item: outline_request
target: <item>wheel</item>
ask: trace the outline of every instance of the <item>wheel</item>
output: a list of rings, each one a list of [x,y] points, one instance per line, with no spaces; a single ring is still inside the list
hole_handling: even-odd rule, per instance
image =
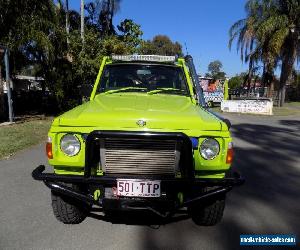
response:
[[[207,104],[209,108],[213,108],[214,107],[214,103],[211,101],[210,100]]]
[[[223,212],[225,207],[225,196],[223,196],[223,197],[203,203],[198,203],[194,204],[188,208],[192,219],[195,224],[202,226],[211,226],[215,225],[219,222],[220,222],[223,216]]]
[[[78,224],[82,222],[87,216],[90,210],[90,205],[87,204],[55,192],[56,191],[51,191],[51,196],[53,212],[57,220],[65,224]],[[73,184],[68,184],[64,183],[64,185],[71,187],[75,189],[79,190],[79,187]]]

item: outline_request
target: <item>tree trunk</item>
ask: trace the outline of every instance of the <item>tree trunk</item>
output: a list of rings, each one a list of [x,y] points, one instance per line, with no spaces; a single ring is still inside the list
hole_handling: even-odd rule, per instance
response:
[[[65,0],[66,13],[65,20],[66,29],[67,37],[67,43],[69,46],[69,32],[70,28],[69,19],[69,4],[68,0]]]
[[[110,32],[111,34],[115,33],[112,31],[114,31],[113,26],[113,21],[115,6],[115,1],[113,0],[111,0],[111,5],[110,18],[110,22],[109,24],[110,28]]]
[[[278,98],[279,98],[278,102],[278,106],[281,107],[284,105],[285,99],[286,88],[286,84],[291,76],[295,60],[296,60],[297,50],[296,40],[292,38],[290,38],[290,40],[287,44],[286,48],[287,48],[283,56],[282,63],[280,79],[280,84],[278,94]]]
[[[251,84],[252,77],[253,63],[252,59],[250,57],[249,66],[249,70],[247,78],[247,84],[248,82],[247,87],[247,97],[249,97],[249,95]]]
[[[272,98],[273,102],[275,100],[273,100],[274,86],[274,79],[270,84],[268,96],[266,97],[271,98]]]
[[[266,68],[265,64],[264,63],[263,68],[262,79],[263,87],[264,89],[267,84]]]
[[[81,0],[81,8],[80,6],[81,12],[80,10],[81,16],[81,20],[80,18],[81,22],[81,37],[83,45],[84,43],[84,0]]]
[[[274,90],[274,78],[273,67],[268,63],[264,63],[263,75],[262,80],[263,84],[263,88],[267,87],[266,97],[271,98]]]

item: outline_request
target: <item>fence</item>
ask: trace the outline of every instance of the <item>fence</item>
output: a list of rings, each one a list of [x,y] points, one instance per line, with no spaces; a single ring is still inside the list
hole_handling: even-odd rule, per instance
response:
[[[53,95],[48,92],[39,91],[38,89],[34,91],[12,91],[13,108],[14,112],[14,116],[30,115],[47,114],[54,114],[58,112],[56,101]],[[8,115],[7,94],[0,94],[0,121],[2,122],[8,120]]]
[[[263,98],[268,98],[272,99],[273,103],[274,106],[278,106],[279,102],[278,95],[278,90],[270,90],[270,88],[264,87],[266,88],[258,87],[256,88],[251,88],[248,94],[247,89],[240,88],[238,89],[234,89],[229,91],[229,99],[232,100],[238,100],[248,98],[254,98],[258,99]],[[300,101],[300,87],[296,88],[298,87],[287,86],[286,89],[286,94],[285,101],[288,102],[296,101]]]

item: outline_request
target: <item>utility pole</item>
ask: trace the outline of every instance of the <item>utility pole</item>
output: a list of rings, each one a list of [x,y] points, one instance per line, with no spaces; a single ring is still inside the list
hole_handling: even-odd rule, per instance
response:
[[[0,52],[4,53],[5,69],[6,73],[6,77],[7,95],[8,101],[9,117],[9,121],[12,122],[13,122],[13,113],[12,100],[11,96],[10,81],[9,63],[9,52],[8,48],[4,47],[5,46],[0,46]]]
[[[82,42],[84,45],[84,0],[81,0],[81,36]]]

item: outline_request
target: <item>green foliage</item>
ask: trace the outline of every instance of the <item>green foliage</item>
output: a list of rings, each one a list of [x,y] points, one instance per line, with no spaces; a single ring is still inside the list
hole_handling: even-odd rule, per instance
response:
[[[134,49],[116,36],[107,36],[100,39],[98,38],[96,33],[91,29],[85,31],[85,43],[83,48],[79,31],[71,32],[70,37],[70,53],[72,56],[72,64],[74,77],[79,84],[87,83],[92,84],[94,82],[99,69],[100,63],[103,56],[114,54],[128,54]]]
[[[112,23],[113,16],[120,8],[120,0],[96,0],[89,2],[85,5],[88,15],[85,19],[85,25],[84,44],[80,32],[80,14],[74,10],[69,11],[69,33],[66,32],[66,11],[62,0],[57,1],[56,6],[53,0],[28,0],[24,1],[0,0],[0,43],[10,47],[10,62],[12,75],[22,72],[30,72],[45,79],[47,87],[56,97],[57,105],[60,111],[68,110],[78,104],[81,100],[79,89],[82,84],[93,84],[97,75],[102,57],[113,54],[130,54],[142,51],[152,54],[182,55],[180,43],[173,43],[167,36],[157,36],[151,41],[143,41],[141,37],[143,33],[140,26],[130,19],[126,19],[119,24],[116,31]]]
[[[51,31],[53,37],[56,33],[55,26],[57,22],[55,7],[52,1],[39,1],[35,0],[21,1],[0,0],[0,43],[8,47],[11,51],[12,60],[11,61],[12,66],[11,68],[13,72],[19,70],[24,64],[28,64],[31,61],[36,61],[41,59],[42,57],[44,61],[53,59],[54,48],[49,37]],[[36,13],[33,16],[32,13]]]
[[[298,87],[300,90],[300,71],[298,70],[293,70],[292,77],[291,85],[294,87]]]
[[[264,75],[263,77],[264,83],[268,83],[274,76],[273,70],[277,67],[278,61],[281,61],[280,90],[280,106],[284,101],[285,95],[284,91],[286,83],[290,79],[295,61],[300,59],[299,39],[300,35],[300,4],[299,0],[248,0],[246,4],[246,9],[247,17],[234,23],[229,32],[230,37],[229,42],[230,49],[233,41],[237,40],[237,48],[241,55],[241,59],[249,63],[249,67],[248,78],[251,79],[252,71],[256,63],[262,62],[264,66]]]
[[[142,41],[141,36],[144,34],[142,33],[140,25],[137,24],[133,22],[134,21],[130,19],[126,19],[120,23],[121,24],[117,26],[118,29],[121,33],[120,37],[122,41],[124,41],[127,46],[132,48],[133,49],[132,53],[136,52],[135,49],[140,45]]]
[[[244,79],[243,81],[243,77],[240,76],[242,75],[237,75],[231,78],[230,79],[228,83],[230,89],[234,89],[242,86]]]
[[[157,35],[151,40],[143,41],[139,50],[140,54],[153,54],[170,56],[174,55],[179,56],[183,56],[182,47],[178,42],[172,42],[170,38],[168,36],[162,35]]]
[[[17,74],[21,72],[28,72],[29,68],[34,68],[34,75],[44,77],[48,88],[55,95],[58,107],[61,111],[66,110],[78,104],[80,100],[79,91],[79,86],[84,83],[93,83],[96,77],[102,56],[116,54],[125,54],[134,53],[140,43],[142,32],[139,25],[135,24],[132,20],[125,19],[120,25],[120,35],[104,35],[99,24],[94,26],[87,22],[85,33],[85,44],[82,43],[79,30],[80,26],[80,15],[75,11],[69,11],[70,23],[69,45],[67,42],[67,36],[65,26],[65,19],[66,11],[62,8],[61,0],[57,6],[51,0],[45,1],[34,0],[22,1],[16,1],[0,0],[0,43],[10,47],[10,61],[12,74]],[[111,5],[110,10],[117,11],[119,1],[109,1]],[[98,10],[94,13],[98,13],[97,22],[100,22],[100,15],[102,12],[102,19],[104,5],[100,5]]]
[[[221,68],[223,67],[222,63],[218,60],[216,60],[214,61],[209,63],[208,67],[208,71],[211,72],[212,75],[217,73],[220,72]]]
[[[210,62],[208,66],[208,73],[205,75],[208,77],[210,77],[216,80],[217,79],[223,79],[225,76],[226,75],[225,72],[221,71],[223,66],[223,65],[219,60],[215,60],[215,61]]]

